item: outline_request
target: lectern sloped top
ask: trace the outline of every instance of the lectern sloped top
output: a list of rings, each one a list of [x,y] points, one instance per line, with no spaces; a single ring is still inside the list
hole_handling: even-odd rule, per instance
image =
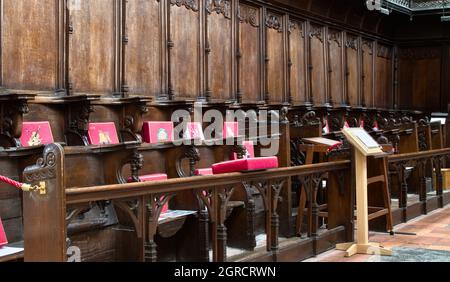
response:
[[[363,129],[358,127],[359,128],[346,128],[342,130],[343,133],[350,143],[365,156],[374,156],[384,154],[380,145]]]

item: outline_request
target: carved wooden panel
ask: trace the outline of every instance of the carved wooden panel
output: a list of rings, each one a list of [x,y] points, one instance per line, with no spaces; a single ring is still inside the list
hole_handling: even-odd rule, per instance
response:
[[[399,50],[400,65],[399,70],[400,83],[399,85],[400,107],[405,108],[410,108],[422,110],[436,110],[440,109],[441,79],[441,48],[425,47],[416,47],[412,48],[404,48]]]
[[[9,88],[17,89],[40,90],[53,90],[59,88],[58,81],[60,79],[59,68],[61,67],[59,58],[60,54],[59,49],[59,21],[61,14],[59,7],[58,1],[50,0],[3,0],[1,11],[1,75],[2,85]]]
[[[117,90],[116,67],[117,57],[116,52],[117,48],[116,41],[117,36],[116,31],[116,18],[117,0],[78,0],[76,5],[70,11],[70,16],[69,23],[73,30],[69,37],[69,81],[74,91],[78,92],[111,93]]]
[[[289,26],[289,50],[290,78],[289,76],[290,84],[290,96],[292,104],[304,104],[309,101],[308,97],[307,74],[307,58],[305,34],[305,22],[291,20]]]
[[[330,80],[329,84],[330,98],[331,102],[336,105],[340,105],[345,104],[344,85],[344,72],[343,49],[343,36],[342,31],[335,30],[333,29],[329,29],[328,34],[328,41],[329,63],[329,76]]]
[[[261,29],[260,8],[244,4],[240,4],[239,7],[238,17],[239,23],[239,47],[238,56],[240,57],[239,62],[239,79],[238,88],[243,102],[254,103],[262,100],[262,88],[261,81],[262,75],[261,60],[262,56],[261,35]]]
[[[266,54],[267,52],[267,68],[266,77],[267,83],[266,96],[266,100],[271,103],[281,103],[286,101],[285,88],[285,75],[286,67],[285,63],[284,34],[285,26],[284,28],[283,16],[272,12],[268,11],[265,19],[267,47]]]
[[[318,105],[322,105],[327,103],[326,86],[326,63],[325,44],[325,40],[324,27],[314,24],[310,24],[309,36],[310,40],[310,56],[311,72],[310,76],[311,82],[311,94],[314,104]]]
[[[362,66],[363,86],[362,84],[363,98],[364,106],[369,107],[374,107],[374,48],[374,42],[369,40],[363,39],[362,42]]]
[[[359,83],[360,79],[359,72],[359,59],[358,61],[359,53],[359,41],[357,36],[347,34],[345,42],[346,52],[346,58],[347,92],[348,103],[353,106],[360,105],[359,92]]]
[[[211,99],[227,100],[233,97],[232,89],[233,89],[232,67],[233,57],[232,58],[233,50],[233,29],[232,14],[233,12],[231,0],[206,0],[207,24],[207,58],[208,62],[207,79],[207,90],[211,90]]]
[[[170,40],[174,43],[170,53],[171,71],[171,83],[176,96],[181,99],[184,98],[196,98],[202,91],[201,87],[200,76],[201,71],[200,54],[201,47],[200,44],[200,5],[199,0],[171,0],[170,11]]]
[[[393,54],[393,50],[391,46],[381,44],[377,44],[376,55],[376,77],[375,84],[376,88],[375,95],[375,107],[384,108],[393,108],[393,68],[392,64]]]
[[[157,0],[128,0],[126,8],[126,35],[128,43],[126,49],[125,61],[126,67],[125,78],[131,94],[154,96],[167,91],[167,88],[163,86],[162,67],[164,56],[162,45],[163,40],[162,36],[161,1]]]

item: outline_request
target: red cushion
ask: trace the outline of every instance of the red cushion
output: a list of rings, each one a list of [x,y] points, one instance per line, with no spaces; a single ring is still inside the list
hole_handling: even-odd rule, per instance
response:
[[[269,169],[274,168],[278,168],[278,157],[263,157],[261,158],[253,158],[234,160],[220,163],[212,165],[213,173],[215,174],[219,174],[237,172],[248,171]]]
[[[158,181],[163,180],[167,180],[168,178],[167,174],[164,174],[160,173],[158,174],[152,174],[139,176],[140,181],[143,182]],[[128,182],[133,182],[132,178],[130,177],[128,180]]]
[[[3,227],[1,219],[0,220],[0,247],[1,247],[8,244],[7,237],[6,239],[6,234]]]
[[[213,171],[212,168],[207,168],[205,169],[198,169],[195,171],[195,175],[198,176],[200,176],[213,175]]]

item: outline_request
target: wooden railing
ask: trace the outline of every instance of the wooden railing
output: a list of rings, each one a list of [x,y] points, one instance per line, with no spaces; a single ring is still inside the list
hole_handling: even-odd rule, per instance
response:
[[[279,249],[279,231],[280,219],[278,213],[281,205],[285,204],[280,196],[285,182],[292,177],[298,177],[308,191],[318,190],[323,178],[327,176],[328,188],[333,195],[329,205],[329,228],[344,226],[347,240],[351,242],[353,234],[353,211],[351,181],[351,161],[343,161],[296,167],[274,169],[265,171],[174,179],[158,182],[123,184],[78,188],[80,187],[65,187],[63,172],[64,162],[64,148],[53,143],[45,148],[44,155],[37,165],[26,169],[24,173],[24,178],[33,183],[43,181],[47,183],[47,195],[24,194],[25,246],[25,261],[67,261],[67,225],[83,208],[83,204],[98,201],[112,201],[116,207],[129,207],[127,212],[133,223],[140,245],[140,261],[157,261],[157,252],[155,238],[158,226],[158,222],[163,206],[180,192],[193,191],[203,204],[204,210],[198,212],[207,212],[212,234],[211,243],[214,261],[226,261],[227,231],[225,225],[227,213],[227,205],[236,189],[243,189],[243,185],[252,185],[262,194],[266,214],[265,229],[267,236],[267,250],[276,262]],[[313,201],[313,221],[315,228],[312,235],[313,239],[317,236],[319,210],[317,202]]]
[[[419,180],[417,184],[418,188],[419,201],[421,205],[422,213],[426,214],[428,210],[427,203],[426,177],[431,177],[434,173],[436,181],[435,185],[437,204],[440,209],[446,204],[443,193],[443,186],[442,169],[444,166],[446,159],[450,157],[450,148],[444,148],[446,149],[432,150],[412,153],[393,155],[389,156],[388,159],[389,168],[391,176],[391,187],[396,184],[398,188],[397,194],[398,192],[399,207],[402,211],[402,221],[406,222],[408,219],[407,211],[408,207],[408,181],[409,177],[407,169],[409,167],[413,168],[413,172]]]

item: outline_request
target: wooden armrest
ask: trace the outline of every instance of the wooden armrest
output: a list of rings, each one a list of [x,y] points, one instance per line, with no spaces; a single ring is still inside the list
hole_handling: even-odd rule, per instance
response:
[[[385,178],[384,175],[378,175],[380,176],[376,176],[374,177],[368,178],[367,183],[367,185],[369,185],[380,182],[385,182]]]

